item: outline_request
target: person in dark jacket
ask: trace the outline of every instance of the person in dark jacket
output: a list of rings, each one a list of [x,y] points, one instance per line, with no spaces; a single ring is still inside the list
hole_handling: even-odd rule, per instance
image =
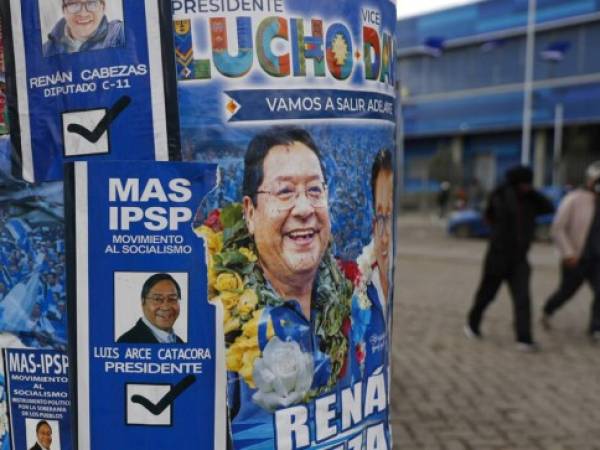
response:
[[[105,13],[105,0],[89,0],[85,1],[61,0],[64,17],[59,20],[48,35],[48,39],[43,46],[43,53],[46,57],[60,54],[64,54],[123,46],[125,42],[123,22],[118,20],[109,21]]]
[[[528,167],[518,166],[507,170],[506,181],[491,193],[485,213],[485,217],[491,228],[488,250],[484,261],[482,277],[474,299],[474,303],[469,313],[465,331],[468,337],[481,337],[480,327],[485,309],[490,305],[503,281],[508,283],[514,307],[514,322],[518,349],[528,351],[536,349],[531,330],[531,304],[529,288],[530,270],[527,255],[534,236],[536,216],[553,212],[554,208],[550,201],[532,188],[533,173]]]

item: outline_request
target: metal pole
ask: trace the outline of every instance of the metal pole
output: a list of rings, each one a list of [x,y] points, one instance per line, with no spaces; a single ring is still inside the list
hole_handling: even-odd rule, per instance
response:
[[[564,109],[563,104],[559,102],[555,107],[554,133],[553,154],[553,186],[560,186],[560,164],[562,156],[563,125],[564,123]]]
[[[529,0],[526,49],[525,64],[524,93],[522,137],[521,163],[524,165],[530,165],[530,160],[531,125],[532,117],[532,88],[534,61],[535,31],[536,11],[536,0]]]

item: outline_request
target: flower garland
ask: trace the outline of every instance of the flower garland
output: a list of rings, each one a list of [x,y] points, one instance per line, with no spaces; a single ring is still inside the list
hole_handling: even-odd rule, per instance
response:
[[[255,360],[261,356],[258,337],[259,324],[264,308],[282,305],[285,301],[268,284],[259,265],[255,245],[246,227],[241,204],[235,203],[212,212],[201,226],[196,229],[196,233],[205,239],[208,249],[207,257],[209,298],[211,302],[220,301],[224,307],[224,328],[226,344],[226,360],[228,370],[239,373],[251,388],[255,388],[254,369]],[[312,304],[315,319],[313,331],[320,341],[320,351],[329,356],[332,368],[327,384],[308,393],[305,401],[331,389],[345,372],[345,363],[348,350],[348,336],[351,308],[352,284],[344,277],[331,253],[327,251],[318,269],[316,288]],[[269,341],[275,335],[272,323],[269,319],[266,336]]]
[[[364,247],[362,252],[359,256],[356,261],[360,275],[356,284],[357,286],[357,291],[361,294],[361,305],[365,308],[370,307],[371,303],[366,294],[367,285],[371,280],[376,262],[374,243],[372,239],[368,245]]]
[[[374,243],[372,240],[368,245],[364,247],[362,252],[355,262],[345,262],[341,264],[341,268],[349,279],[351,279],[354,285],[354,290],[352,302],[352,341],[354,345],[354,356],[362,376],[366,358],[366,344],[364,336],[371,319],[371,311],[372,303],[367,294],[367,287],[371,280],[376,262],[374,247]]]

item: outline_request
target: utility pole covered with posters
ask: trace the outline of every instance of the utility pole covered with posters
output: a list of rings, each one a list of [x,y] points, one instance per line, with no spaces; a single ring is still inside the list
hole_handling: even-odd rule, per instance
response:
[[[2,19],[9,22],[7,66],[12,149],[5,185],[11,208],[2,203],[0,255],[7,260],[5,321],[0,324],[27,345],[69,352],[70,423],[50,447],[89,450],[113,448],[206,449],[393,449],[390,420],[390,350],[393,310],[395,227],[401,140],[395,59],[396,4],[394,0],[170,1],[104,0],[82,1],[11,0],[2,6]],[[59,423],[38,424],[42,446]]]

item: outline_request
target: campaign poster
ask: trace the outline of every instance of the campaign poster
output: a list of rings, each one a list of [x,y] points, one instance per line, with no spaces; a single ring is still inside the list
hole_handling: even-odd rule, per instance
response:
[[[70,351],[73,370],[73,386],[78,449],[101,450],[113,448],[171,450],[226,449],[224,349],[216,337],[222,335],[222,310],[207,301],[207,269],[204,245],[210,245],[194,228],[195,208],[217,184],[216,165],[175,162],[138,162],[134,165],[111,162],[79,162],[72,164],[66,174],[68,242]]]
[[[8,126],[6,118],[6,84],[4,74],[5,69],[4,58],[4,47],[1,15],[0,18],[0,135],[8,134]]]
[[[66,353],[57,351],[22,349],[5,349],[3,353],[4,357],[5,391],[10,427],[10,445],[5,448],[12,450],[41,450],[45,449],[58,450],[73,450],[71,438],[71,404],[69,392],[68,373],[69,362]]]
[[[390,339],[392,310],[393,224],[397,137],[397,113],[394,71],[395,1],[385,0],[180,1],[172,0],[183,159],[218,163],[223,183],[197,208],[199,230],[208,241],[208,301],[223,304],[226,354],[228,417],[231,443],[234,449],[296,449],[377,450],[393,448],[389,424]]]
[[[8,137],[0,137],[0,332],[9,332],[17,335],[24,345],[35,348],[66,350],[67,339],[66,286],[66,264],[65,257],[63,191],[62,183],[55,182],[30,185],[10,178],[10,161]]]
[[[38,185],[26,184],[11,177],[11,156],[9,136],[0,136],[0,347],[50,349],[65,351],[67,343],[66,286],[62,183],[45,183]],[[5,395],[0,403],[0,450],[10,450],[10,445]],[[4,386],[5,379],[0,375],[0,385]]]
[[[16,169],[20,177],[29,182],[61,180],[63,176],[63,163],[76,160],[167,160],[178,155],[176,92],[173,68],[173,53],[169,2],[154,0],[98,0],[88,1],[8,0],[1,3],[6,49],[7,85],[12,142],[20,165]]]
[[[3,369],[1,374],[0,372],[0,449],[5,450],[10,450],[10,438],[8,422],[7,407],[5,388],[5,380],[4,371]]]

